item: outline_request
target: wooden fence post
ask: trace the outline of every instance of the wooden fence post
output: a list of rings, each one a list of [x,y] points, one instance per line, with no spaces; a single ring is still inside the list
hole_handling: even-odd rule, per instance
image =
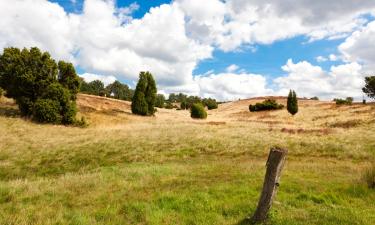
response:
[[[287,150],[278,148],[271,148],[266,165],[267,168],[263,185],[262,193],[261,194],[256,211],[251,219],[253,223],[264,222],[267,218],[269,209],[271,208],[272,202],[276,194],[279,184],[280,175],[283,168],[285,159],[287,154]]]

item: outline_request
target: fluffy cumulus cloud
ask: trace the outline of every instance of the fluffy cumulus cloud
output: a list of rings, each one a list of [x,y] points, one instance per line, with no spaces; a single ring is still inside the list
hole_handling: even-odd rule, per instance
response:
[[[327,100],[331,99],[334,97],[347,97],[349,96],[357,98],[363,97],[361,89],[364,84],[364,76],[362,72],[362,66],[357,63],[349,63],[337,66],[332,66],[329,71],[324,71],[321,67],[313,65],[305,61],[294,63],[290,58],[287,63],[282,68],[287,74],[286,76],[277,78],[273,81],[279,87],[278,94],[282,95],[286,95],[290,89],[294,89],[298,93],[305,97],[319,96]]]
[[[374,49],[375,22],[369,22],[365,15],[375,12],[375,0],[360,0],[356,1],[346,0],[335,1],[317,0],[283,0],[204,0],[175,0],[170,3],[151,8],[142,18],[134,19],[131,14],[138,9],[139,5],[135,3],[123,8],[117,8],[114,0],[84,0],[82,12],[67,12],[58,4],[44,0],[0,1],[0,49],[10,46],[25,47],[38,46],[43,50],[48,51],[57,59],[69,60],[87,72],[83,77],[88,80],[95,78],[110,82],[115,78],[136,81],[139,71],[148,70],[153,73],[159,85],[159,89],[166,93],[175,92],[197,93],[203,96],[231,99],[278,93],[283,93],[289,88],[294,88],[306,95],[357,95],[355,89],[361,85],[361,72],[372,70],[375,60]],[[210,73],[194,76],[193,71],[202,60],[211,58],[214,50],[233,51],[245,48],[249,49],[258,44],[268,44],[298,35],[305,35],[309,41],[325,39],[347,38],[339,48],[339,53],[343,56],[322,56],[315,59],[319,62],[344,59],[345,64],[333,67],[328,72],[307,62],[294,63],[290,61],[282,68],[288,75],[267,82],[266,77],[241,70],[235,65],[229,66],[224,73]],[[98,77],[93,74],[103,74]],[[273,86],[272,90],[266,86]]]
[[[339,47],[340,52],[342,53],[345,60],[353,62],[355,61],[365,64],[365,69],[369,72],[375,72],[375,50],[374,52],[375,46],[375,21],[366,24],[368,25],[350,35]]]
[[[265,77],[261,75],[242,73],[244,74],[224,73],[219,74],[213,74],[206,76],[196,76],[194,80],[198,87],[199,95],[205,97],[211,97],[222,100],[231,100],[241,98],[247,98],[250,96],[268,95],[272,93],[272,90],[266,88],[267,83]]]

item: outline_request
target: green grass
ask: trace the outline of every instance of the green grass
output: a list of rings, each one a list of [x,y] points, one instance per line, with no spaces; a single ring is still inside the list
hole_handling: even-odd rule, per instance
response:
[[[280,111],[268,117],[284,122],[276,125],[259,122],[229,121],[224,125],[210,125],[188,121],[165,122],[162,118],[138,118],[128,114],[104,115],[94,112],[85,114],[93,125],[84,129],[80,128],[37,124],[6,114],[0,115],[0,224],[240,224],[253,213],[257,204],[265,171],[265,164],[269,148],[275,144],[289,149],[286,164],[281,177],[281,184],[270,214],[269,224],[375,224],[375,190],[368,187],[362,178],[370,162],[375,158],[375,124],[365,122],[367,117],[352,115],[350,106],[344,109],[319,110],[313,114],[309,113],[313,106],[302,107],[291,125],[286,113]],[[323,115],[337,114],[339,110],[349,110],[341,112],[340,121],[363,120],[358,126],[347,128],[329,128],[332,118]],[[280,131],[285,127],[292,129],[304,127],[305,133],[290,134]],[[311,129],[333,129],[328,134],[307,133]],[[116,119],[116,125],[93,120],[98,117],[106,121]],[[309,118],[320,116],[318,123]]]

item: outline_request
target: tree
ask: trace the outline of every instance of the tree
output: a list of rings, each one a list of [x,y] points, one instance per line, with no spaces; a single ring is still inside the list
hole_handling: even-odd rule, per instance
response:
[[[136,87],[133,98],[132,99],[132,106],[131,104],[132,113],[140,115],[153,115],[155,111],[154,107],[155,105],[157,89],[156,88],[156,84],[153,78],[151,73],[147,72],[141,72],[139,76],[139,80]]]
[[[298,102],[297,97],[295,91],[290,90],[287,100],[287,108],[288,112],[294,116],[298,111]]]
[[[165,100],[165,96],[162,94],[158,94],[156,98],[155,107],[162,108],[164,108]]]
[[[76,108],[75,100],[79,87],[79,79],[75,72],[73,64],[60,61],[58,66],[47,52],[42,52],[37,48],[32,48],[29,50],[25,48],[22,51],[17,48],[5,48],[0,58],[0,85],[6,92],[7,97],[15,99],[23,116],[31,117],[39,122],[56,123],[71,124],[75,122]]]
[[[76,73],[75,69],[72,63],[68,63],[63,61],[59,61],[58,66],[58,80],[61,85],[65,88],[67,88],[70,92],[72,100],[76,100],[76,96],[80,89],[80,80]]]
[[[95,80],[88,83],[81,79],[80,84],[81,82],[80,88],[80,92],[87,94],[100,96],[104,96],[106,93],[106,89],[104,88],[104,84],[103,82],[99,80]]]
[[[155,104],[157,92],[156,84],[154,79],[151,73],[147,72],[145,72],[145,73],[147,77],[147,85],[145,94],[145,98],[148,106],[148,115],[153,115],[155,112]]]
[[[6,92],[6,96],[15,99],[23,116],[31,116],[33,112],[33,108],[34,104],[37,100],[44,92],[49,85],[57,81],[57,67],[56,63],[47,52],[42,53],[38,48],[32,48],[29,50],[25,48],[22,51],[17,48],[5,48],[2,55],[0,57],[0,85]]]
[[[108,96],[112,97],[116,99],[125,100],[131,100],[133,94],[131,89],[125,84],[120,83],[122,82],[116,81],[106,86],[105,91],[108,95]]]
[[[371,76],[369,77],[365,77],[365,87],[362,88],[364,89],[362,89],[365,94],[367,94],[368,97],[375,99],[375,76]]]

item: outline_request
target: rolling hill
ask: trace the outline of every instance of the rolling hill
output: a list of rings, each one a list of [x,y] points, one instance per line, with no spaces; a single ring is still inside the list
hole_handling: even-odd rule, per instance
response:
[[[130,102],[80,94],[77,101],[80,112],[78,116],[86,116],[89,126],[85,128],[39,124],[20,117],[14,101],[3,97],[0,101],[0,224],[237,224],[254,212],[259,196],[265,170],[264,166],[270,146],[282,146],[289,150],[278,194],[274,203],[270,219],[272,224],[375,224],[375,191],[368,188],[362,179],[364,171],[375,158],[375,104],[355,104],[348,106],[337,106],[331,102],[299,99],[299,113],[293,117],[285,110],[252,113],[248,111],[248,105],[266,99],[260,98],[242,100],[220,104],[218,109],[209,111],[207,120],[192,120],[188,111],[180,110],[159,109],[154,117],[143,117],[131,115]],[[286,98],[275,97],[279,103],[286,104]]]

